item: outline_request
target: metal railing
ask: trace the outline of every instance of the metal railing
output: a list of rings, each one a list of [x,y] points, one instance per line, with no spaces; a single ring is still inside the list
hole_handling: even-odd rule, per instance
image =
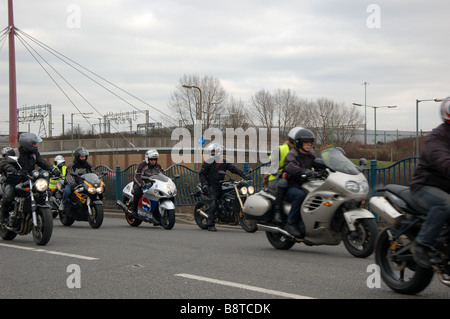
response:
[[[387,184],[392,184],[409,185],[415,168],[418,162],[418,157],[408,157],[397,162],[385,168],[377,168],[377,161],[373,159],[370,163],[370,167],[363,170],[370,186],[369,197],[375,196],[377,190]],[[196,199],[191,194],[196,192],[196,188],[199,182],[198,171],[192,169],[186,166],[179,164],[171,166],[165,170],[167,176],[173,178],[176,174],[181,176],[174,181],[177,187],[177,194],[175,202],[176,206],[190,206],[195,205]],[[115,201],[122,198],[122,189],[129,183],[133,181],[135,170],[138,164],[134,164],[121,171],[120,166],[117,166],[115,171],[106,166],[101,165],[95,168],[96,172],[109,172],[103,179],[106,186],[106,205],[111,206],[115,206]],[[263,164],[253,169],[249,174],[252,179],[252,183],[257,192],[263,187],[263,177],[262,170],[268,164]],[[244,166],[244,171],[249,172],[247,162]]]

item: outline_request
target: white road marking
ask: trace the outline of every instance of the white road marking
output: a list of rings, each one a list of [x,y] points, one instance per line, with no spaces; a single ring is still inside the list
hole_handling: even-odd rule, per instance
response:
[[[311,297],[283,292],[279,291],[262,288],[248,285],[242,284],[210,278],[199,276],[188,274],[174,274],[177,276],[197,280],[202,281],[228,286],[249,290],[282,297],[296,299],[316,299]]]
[[[29,247],[25,247],[16,245],[0,243],[0,246],[19,249],[27,250],[31,251],[38,252],[46,253],[56,255],[68,257],[81,259],[88,260],[99,260],[99,258],[91,257],[80,255],[67,253],[42,249],[38,249]]]

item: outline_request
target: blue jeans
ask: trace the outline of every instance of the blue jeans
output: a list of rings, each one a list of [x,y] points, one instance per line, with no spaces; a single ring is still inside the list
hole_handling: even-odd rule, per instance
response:
[[[290,211],[288,215],[288,223],[297,223],[300,219],[300,211],[302,203],[306,197],[306,193],[302,190],[296,187],[289,187],[287,191],[286,198],[292,205]]]
[[[72,189],[70,185],[65,185],[65,188],[63,193],[62,202],[65,206],[66,205],[70,196],[72,193]]]
[[[450,194],[438,188],[430,186],[425,186],[412,193],[415,202],[424,209],[428,210],[425,222],[418,234],[416,238],[417,241],[423,244],[432,245],[443,225],[450,220]]]

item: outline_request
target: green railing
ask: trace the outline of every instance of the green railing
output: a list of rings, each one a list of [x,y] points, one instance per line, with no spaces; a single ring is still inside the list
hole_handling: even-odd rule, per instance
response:
[[[370,163],[370,167],[363,170],[370,187],[369,197],[376,195],[377,189],[382,187],[387,184],[394,184],[409,185],[412,176],[415,168],[418,162],[418,157],[410,157],[399,161],[388,167],[382,168],[377,168],[377,161],[373,159]],[[192,194],[196,192],[196,187],[199,182],[198,171],[192,169],[183,165],[177,164],[171,166],[165,170],[166,174],[172,178],[176,175],[180,175],[180,177],[174,181],[177,187],[177,196],[175,202],[176,206],[190,206],[195,205],[196,200]],[[115,206],[115,201],[122,198],[122,189],[129,183],[133,181],[135,170],[138,164],[134,164],[121,171],[120,166],[117,166],[115,171],[107,167],[102,165],[95,168],[98,173],[105,172],[109,173],[103,179],[106,186],[106,205],[111,206]],[[268,164],[262,164],[250,172],[252,183],[257,192],[262,188],[263,175],[261,170]],[[247,162],[244,166],[245,173],[249,171]]]

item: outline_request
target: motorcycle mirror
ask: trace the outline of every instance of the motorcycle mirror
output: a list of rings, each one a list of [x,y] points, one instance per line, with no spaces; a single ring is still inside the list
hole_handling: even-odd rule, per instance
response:
[[[323,167],[324,168],[326,167],[325,160],[322,158],[315,158],[314,161],[315,166]]]
[[[226,172],[222,170],[221,170],[217,172],[219,173],[218,174],[222,175],[226,175]]]
[[[367,160],[365,158],[361,158],[359,161],[360,166],[365,166],[367,164]]]

